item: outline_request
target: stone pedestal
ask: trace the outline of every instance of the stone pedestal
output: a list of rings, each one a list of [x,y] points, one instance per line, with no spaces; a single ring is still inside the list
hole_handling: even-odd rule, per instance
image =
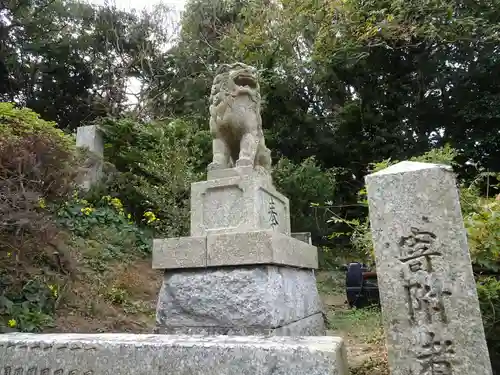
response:
[[[290,236],[290,225],[289,200],[275,189],[267,175],[261,175],[250,167],[241,167],[208,172],[208,181],[193,183],[191,189],[191,236],[201,236],[218,233],[238,233],[250,231],[270,229]]]
[[[318,266],[317,249],[309,243],[290,236],[289,200],[274,188],[268,176],[259,174],[251,168],[235,168],[209,172],[207,181],[192,184],[191,201],[191,237],[186,237],[154,240],[153,253],[153,268],[166,270],[159,295],[156,316],[158,333],[174,334],[315,336],[325,334],[324,321],[314,273]]]

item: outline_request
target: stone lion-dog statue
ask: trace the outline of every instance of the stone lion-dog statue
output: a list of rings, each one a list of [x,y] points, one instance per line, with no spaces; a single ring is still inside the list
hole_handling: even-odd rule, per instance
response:
[[[271,169],[271,151],[266,147],[262,128],[261,109],[261,98],[257,72],[255,68],[242,63],[220,65],[213,82],[210,97],[210,129],[213,139],[213,159],[207,170],[212,170],[246,166],[250,166],[259,171],[269,174]]]

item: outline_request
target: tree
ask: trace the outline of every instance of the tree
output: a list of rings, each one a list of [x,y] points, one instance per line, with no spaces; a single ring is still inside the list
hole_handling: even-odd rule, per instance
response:
[[[161,33],[163,24],[153,24],[155,18],[146,13],[138,14],[121,11],[111,6],[98,7],[72,0],[12,0],[7,3],[0,19],[0,99],[33,109],[47,120],[56,121],[61,128],[73,129],[107,114],[117,115],[127,110],[129,96],[128,87],[129,79],[148,75],[155,57],[169,35]]]

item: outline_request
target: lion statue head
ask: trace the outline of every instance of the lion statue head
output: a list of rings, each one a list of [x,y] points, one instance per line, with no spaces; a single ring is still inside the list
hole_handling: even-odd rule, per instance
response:
[[[260,105],[261,99],[257,68],[239,62],[231,64],[224,64],[219,67],[216,73],[211,90],[210,99],[210,105],[216,107],[223,102],[237,97],[241,95],[247,95],[256,105],[260,110]]]

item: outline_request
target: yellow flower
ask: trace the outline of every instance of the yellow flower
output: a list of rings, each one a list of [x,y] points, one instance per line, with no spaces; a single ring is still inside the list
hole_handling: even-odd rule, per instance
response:
[[[53,296],[56,297],[58,296],[58,293],[57,286],[52,284],[50,285],[48,285],[48,287],[50,290]]]
[[[12,255],[12,252],[8,252],[7,255],[9,257],[13,256]]]
[[[84,215],[89,216],[94,210],[94,208],[90,207],[84,207],[86,208],[82,208],[81,211]]]
[[[110,202],[110,203],[114,208],[120,212],[123,208],[123,205],[119,198],[112,198]]]
[[[146,223],[149,224],[153,222],[158,220],[153,212],[149,211],[148,211],[143,214],[143,215],[146,219]]]
[[[42,197],[41,196],[38,200],[38,207],[42,209],[45,209],[46,207],[46,202],[44,198]]]
[[[12,328],[16,327],[17,323],[16,320],[12,319],[11,318],[8,322],[8,326],[11,328]]]

